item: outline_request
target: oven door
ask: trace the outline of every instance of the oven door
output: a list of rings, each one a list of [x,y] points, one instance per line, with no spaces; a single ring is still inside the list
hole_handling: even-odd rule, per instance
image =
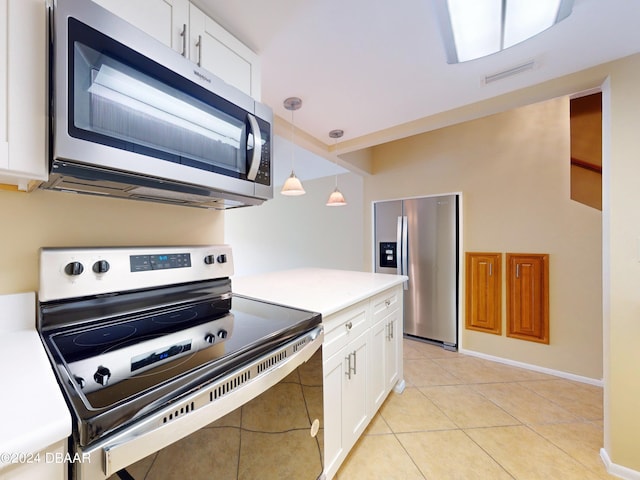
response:
[[[318,326],[271,352],[209,384],[188,395],[119,432],[86,448],[77,446],[73,457],[78,460],[73,466],[74,478],[81,480],[103,479],[189,435],[232,412],[277,384],[314,356],[321,353],[323,334],[322,326]],[[317,411],[319,418],[310,419],[309,432],[317,443],[321,453],[323,440],[314,438],[321,427],[322,413]],[[313,474],[316,479],[322,475],[322,461],[320,456],[318,469]],[[315,364],[322,365],[321,360]]]
[[[78,173],[68,165],[79,164],[119,172],[214,188],[240,195],[270,198],[271,179],[270,150],[271,136],[269,110],[252,99],[92,2],[73,0],[58,0],[54,13],[54,35],[52,91],[53,97],[52,174],[73,176]],[[112,181],[104,172],[99,180]],[[87,169],[84,174],[89,176],[93,170]]]

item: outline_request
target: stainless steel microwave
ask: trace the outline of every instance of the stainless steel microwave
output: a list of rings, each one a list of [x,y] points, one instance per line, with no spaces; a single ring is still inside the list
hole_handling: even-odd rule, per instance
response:
[[[272,110],[202,68],[90,0],[55,0],[50,12],[50,177],[42,188],[219,209],[258,204],[273,197],[272,172]]]

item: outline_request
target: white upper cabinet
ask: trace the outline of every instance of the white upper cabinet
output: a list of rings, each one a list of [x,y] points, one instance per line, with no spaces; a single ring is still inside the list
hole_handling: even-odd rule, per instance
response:
[[[94,1],[152,36],[235,87],[260,101],[260,67],[257,55],[194,5],[187,0],[94,0]]]
[[[181,53],[183,45],[186,45],[189,16],[189,0],[93,0],[98,4],[127,21],[168,46]],[[185,57],[188,55],[185,49]]]
[[[195,6],[191,3],[189,12],[190,24],[190,57],[192,61],[215,74],[227,83],[232,85],[260,101],[260,68],[257,55]]]
[[[0,184],[15,187],[21,190],[28,190],[47,178],[46,135],[46,100],[47,96],[46,81],[47,76],[46,37],[47,14],[44,0],[0,0],[0,73],[0,144]]]
[[[0,169],[4,170],[8,169],[8,141],[7,118],[7,75],[0,75]],[[0,33],[0,70],[4,72],[7,70],[7,35]],[[0,32],[7,32],[7,7],[8,3],[7,0],[0,0]]]

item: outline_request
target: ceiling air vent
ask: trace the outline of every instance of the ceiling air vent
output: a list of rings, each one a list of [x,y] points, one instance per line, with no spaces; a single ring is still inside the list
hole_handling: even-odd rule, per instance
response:
[[[517,65],[505,70],[488,75],[484,76],[484,84],[489,84],[496,81],[501,80],[506,78],[526,71],[531,70],[535,67],[535,60],[530,60],[530,61]]]

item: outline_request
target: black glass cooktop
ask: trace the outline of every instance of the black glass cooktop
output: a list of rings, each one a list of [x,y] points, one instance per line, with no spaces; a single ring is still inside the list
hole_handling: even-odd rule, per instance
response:
[[[91,325],[74,329],[61,331],[52,335],[52,339],[62,358],[68,363],[124,349],[154,338],[167,335],[205,323],[211,322],[228,314],[232,305],[231,297],[207,301],[193,305],[165,309],[155,312],[137,315],[127,319],[111,321],[98,325]]]

